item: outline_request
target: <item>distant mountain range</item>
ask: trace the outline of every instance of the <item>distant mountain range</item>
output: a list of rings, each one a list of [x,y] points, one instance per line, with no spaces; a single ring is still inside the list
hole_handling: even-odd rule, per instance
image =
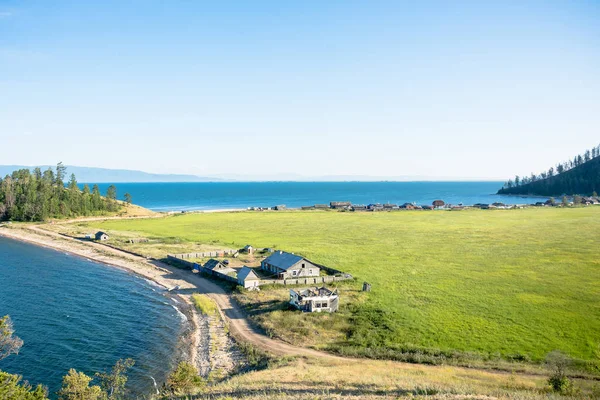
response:
[[[67,177],[74,172],[79,183],[103,183],[148,182],[202,182],[223,181],[222,179],[211,177],[202,177],[193,175],[171,174],[156,174],[133,170],[111,169],[89,167],[67,166]],[[11,173],[16,170],[26,168],[32,170],[37,166],[0,165],[0,176],[3,177]],[[56,166],[46,166],[38,166],[43,170],[50,167],[54,169]]]
[[[456,177],[407,175],[390,177],[386,176],[345,175],[309,176],[288,173],[261,175],[223,174],[212,176],[201,176],[181,174],[156,174],[133,170],[97,168],[92,167],[67,166],[67,179],[73,172],[76,176],[79,183],[107,183],[160,182],[219,182],[236,181],[240,182],[259,181],[284,181],[307,182],[326,182],[361,181],[365,182],[384,181],[499,181],[501,179],[479,178],[460,178]],[[16,170],[26,168],[31,170],[37,166],[7,165],[0,165],[0,177],[4,177]],[[41,165],[42,170],[56,166]]]

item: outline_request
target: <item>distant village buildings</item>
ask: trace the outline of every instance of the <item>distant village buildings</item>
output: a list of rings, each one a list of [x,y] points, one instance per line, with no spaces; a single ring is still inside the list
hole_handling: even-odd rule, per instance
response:
[[[352,203],[348,201],[332,201],[334,202],[330,202],[330,208],[333,209],[350,209],[350,208],[352,205]]]
[[[445,203],[443,200],[434,200],[432,203],[433,207],[435,208],[439,208],[444,207]]]

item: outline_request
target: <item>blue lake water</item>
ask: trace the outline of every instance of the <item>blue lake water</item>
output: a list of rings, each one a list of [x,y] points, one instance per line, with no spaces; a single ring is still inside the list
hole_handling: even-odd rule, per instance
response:
[[[281,204],[291,207],[328,203],[332,201],[350,201],[355,204],[384,203],[402,204],[407,202],[421,204],[431,204],[433,200],[440,199],[452,204],[468,204],[501,202],[509,204],[520,204],[540,201],[540,198],[496,195],[497,190],[502,186],[502,182],[213,182],[201,183],[116,183],[119,200],[127,192],[131,194],[134,203],[156,211],[200,210],[245,208],[255,206],[268,207]],[[100,189],[103,195],[110,184],[99,184]]]
[[[150,282],[121,270],[57,251],[41,248],[0,237],[0,316],[9,314],[13,321],[16,333],[25,343],[19,353],[0,361],[0,370],[21,375],[32,384],[42,383],[48,387],[52,399],[60,387],[62,377],[71,367],[92,376],[95,372],[107,370],[120,358],[133,358],[137,363],[130,372],[128,386],[134,395],[153,393],[153,378],[161,385],[173,365],[182,357],[185,350],[180,338],[186,326],[182,315],[175,309],[173,300],[167,297],[165,291]]]

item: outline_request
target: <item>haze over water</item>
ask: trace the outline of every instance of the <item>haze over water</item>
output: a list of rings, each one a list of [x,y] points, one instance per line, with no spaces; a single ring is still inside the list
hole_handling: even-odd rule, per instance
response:
[[[90,375],[107,370],[120,358],[133,358],[137,363],[130,372],[128,386],[137,395],[152,393],[154,385],[151,377],[161,384],[183,350],[179,339],[183,328],[182,316],[174,307],[175,303],[164,295],[164,290],[143,279],[121,270],[74,256],[0,237],[0,315],[11,315],[17,335],[25,342],[20,353],[0,361],[0,370],[21,375],[32,384],[41,383],[48,386],[51,398],[55,398],[63,377],[71,367]]]
[[[245,208],[255,206],[269,207],[282,204],[288,207],[298,207],[317,204],[327,204],[331,201],[350,201],[355,204],[384,203],[392,203],[400,205],[404,203],[431,204],[433,200],[441,199],[450,204],[466,204],[502,202],[508,204],[520,204],[540,201],[539,197],[503,196],[494,194],[502,186],[502,182],[206,182],[201,183],[117,183],[118,196],[121,200],[126,192],[130,193],[135,204],[157,211],[203,210]],[[103,195],[110,184],[99,184],[100,189]]]

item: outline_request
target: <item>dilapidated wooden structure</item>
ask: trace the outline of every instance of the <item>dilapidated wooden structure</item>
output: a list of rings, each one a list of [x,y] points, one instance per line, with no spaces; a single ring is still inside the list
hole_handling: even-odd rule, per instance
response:
[[[300,310],[307,312],[337,312],[339,305],[339,298],[337,289],[331,290],[324,287],[316,287],[297,290],[290,289],[290,304]]]

